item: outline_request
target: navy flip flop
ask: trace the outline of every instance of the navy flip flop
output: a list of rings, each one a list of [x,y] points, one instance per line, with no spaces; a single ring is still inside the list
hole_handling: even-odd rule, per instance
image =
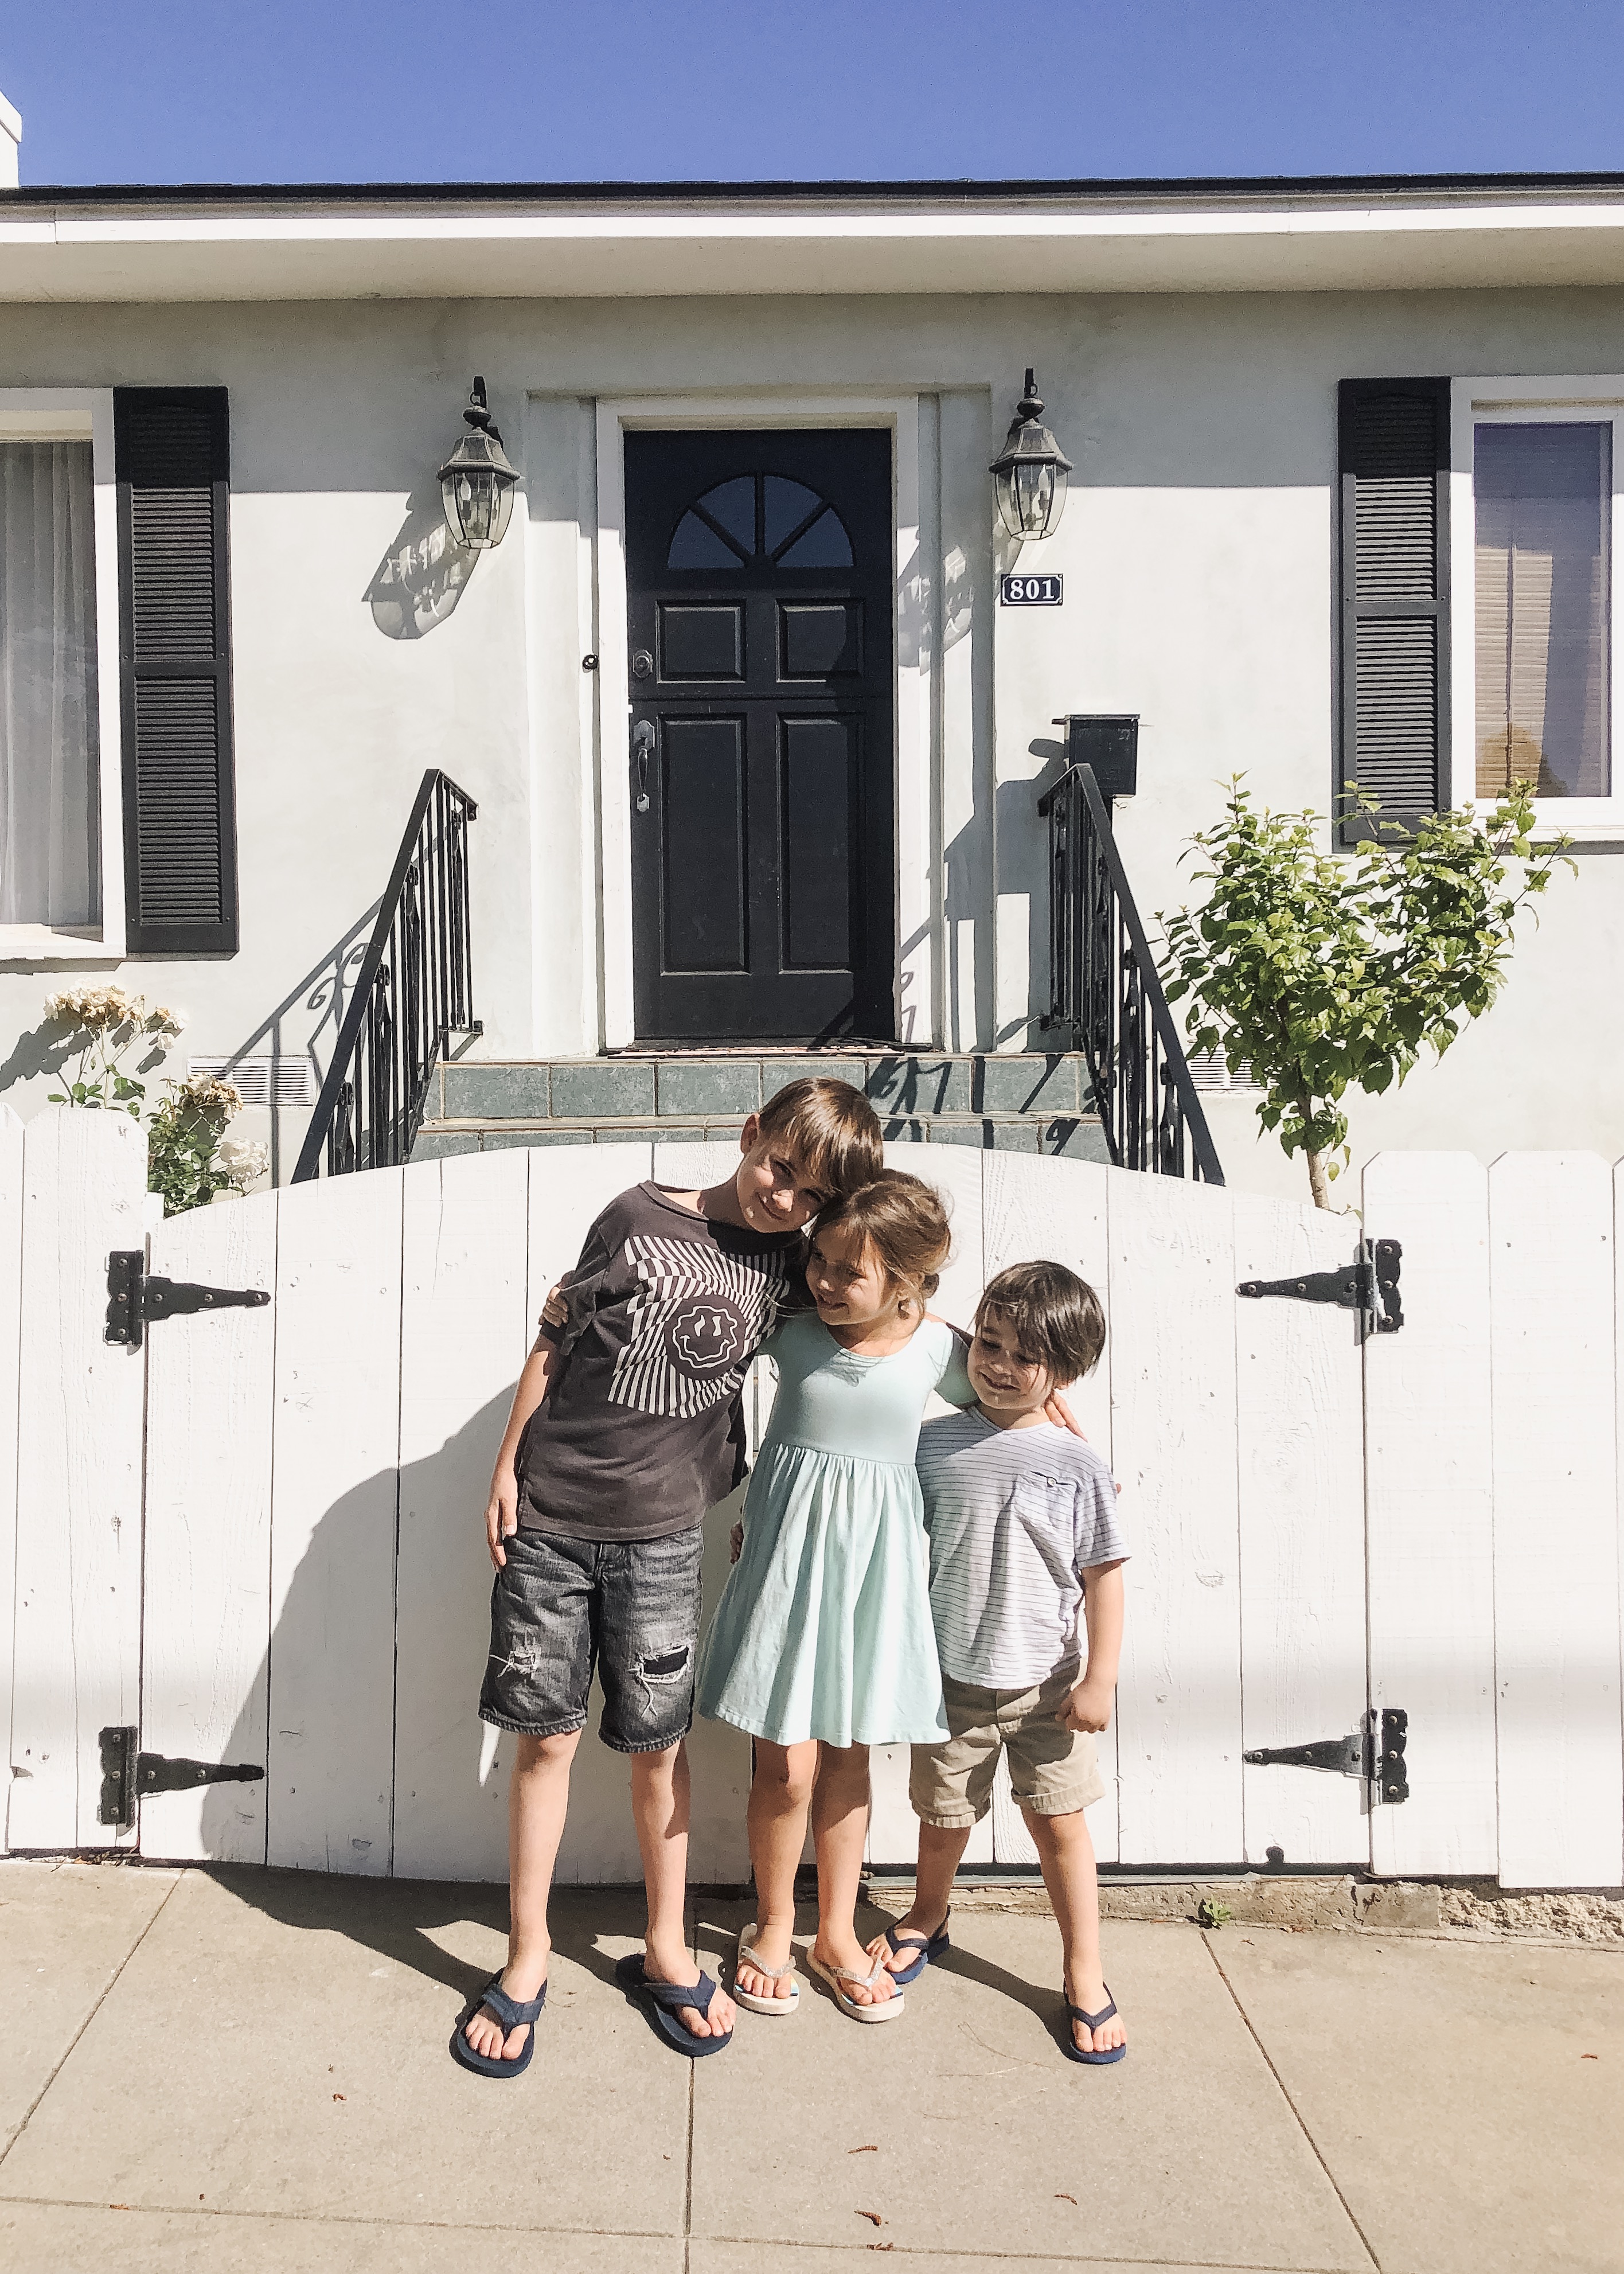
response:
[[[617,1982],[643,2004],[665,2039],[685,2056],[698,2058],[724,2050],[732,2041],[733,2032],[721,2037],[697,2037],[677,2018],[680,2008],[690,2007],[705,2015],[719,1986],[710,1976],[702,1970],[696,1985],[680,1985],[648,1979],[644,1954],[635,1952],[618,1961],[615,1969]]]
[[[892,1971],[892,1979],[899,1987],[913,1983],[933,1961],[951,1946],[947,1930],[951,1915],[951,1909],[936,1933],[929,1937],[888,1928],[884,1939],[894,1954],[899,1953],[905,1946],[917,1949],[921,1954],[905,1969]]]
[[[1079,2020],[1092,2031],[1117,2014],[1117,2009],[1106,1984],[1108,2003],[1098,2014],[1091,2014],[1067,2002],[1065,2006],[1067,2022],[1061,2034],[1061,2048],[1072,2060],[1089,2065],[1109,2065],[1124,2059],[1128,2049],[1125,2044],[1103,2052],[1082,2051],[1076,2044],[1070,2023]]]
[[[501,1976],[500,1972],[466,2005],[450,2040],[449,2050],[458,2063],[475,2074],[503,2081],[523,2074],[532,2059],[536,2038],[535,2025],[545,2005],[547,1984],[544,1982],[535,2000],[519,2001],[508,1997],[500,1988]],[[506,2032],[529,2023],[530,2034],[519,2054],[512,2059],[479,2054],[470,2045],[464,2033],[467,2022],[483,2007],[488,2007]]]

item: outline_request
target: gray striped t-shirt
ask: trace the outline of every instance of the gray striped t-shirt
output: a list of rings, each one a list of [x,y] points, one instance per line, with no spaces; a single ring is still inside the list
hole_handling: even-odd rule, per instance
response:
[[[930,1545],[930,1598],[943,1673],[975,1687],[1008,1690],[1031,1688],[1080,1658],[1079,1619],[1086,1569],[1124,1558],[1129,1552],[1118,1524],[1115,1486],[1107,1465],[1089,1443],[1046,1421],[1027,1428],[999,1429],[973,1407],[923,1425],[916,1457]]]

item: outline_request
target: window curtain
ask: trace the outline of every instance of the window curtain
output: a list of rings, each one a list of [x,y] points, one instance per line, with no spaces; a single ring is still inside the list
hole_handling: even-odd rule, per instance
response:
[[[0,442],[0,923],[88,929],[101,922],[101,902],[92,455],[89,442]]]
[[[1494,797],[1515,779],[1532,781],[1540,798],[1603,796],[1610,794],[1609,642],[1611,429],[1598,423],[1479,425],[1475,437],[1477,787],[1479,796]]]

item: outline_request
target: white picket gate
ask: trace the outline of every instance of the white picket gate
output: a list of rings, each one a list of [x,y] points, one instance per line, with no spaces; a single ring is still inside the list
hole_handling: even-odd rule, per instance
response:
[[[1372,1864],[1383,1874],[1487,1874],[1517,1886],[1617,1886],[1624,1878],[1614,1172],[1591,1156],[1386,1155],[1364,1177],[1365,1228],[1402,1243],[1403,1329],[1360,1344],[1349,1312],[1292,1300],[1238,1299],[1237,1283],[1336,1269],[1352,1259],[1355,1226],[1304,1207],[1076,1163],[944,1147],[893,1148],[949,1193],[957,1242],[940,1305],[965,1319],[986,1276],[1023,1256],[1057,1255],[1101,1287],[1111,1327],[1106,1361],[1075,1399],[1083,1427],[1113,1458],[1134,1551],[1116,1721],[1103,1747],[1111,1790],[1090,1818],[1102,1859],[1146,1865]],[[675,1145],[523,1148],[290,1189],[182,1216],[150,1234],[148,1271],[177,1282],[270,1292],[266,1306],[199,1310],[153,1321],[141,1354],[105,1342],[108,1254],[141,1246],[142,1140],[123,1118],[55,1110],[0,1132],[0,1706],[11,1735],[4,1844],[26,1851],[134,1845],[149,1858],[212,1858],[356,1873],[489,1880],[504,1875],[507,1740],[476,1720],[490,1583],[480,1520],[492,1451],[541,1297],[607,1197],[643,1176],[694,1186],[723,1173],[727,1148]],[[706,1722],[693,1736],[695,1880],[743,1879],[748,1741]],[[636,1879],[623,1759],[590,1743],[579,1756],[561,1874],[585,1882]],[[1242,1757],[1354,1734],[1372,1706],[1407,1712],[1410,1799],[1372,1808],[1363,1779]],[[263,1770],[262,1776],[147,1792],[134,1827],[103,1822],[102,1731],[123,1727],[155,1758]],[[876,1757],[874,1861],[912,1859],[904,1755]],[[1004,1787],[970,1860],[1026,1863],[1033,1853]],[[709,1518],[708,1598],[722,1583],[730,1507]]]

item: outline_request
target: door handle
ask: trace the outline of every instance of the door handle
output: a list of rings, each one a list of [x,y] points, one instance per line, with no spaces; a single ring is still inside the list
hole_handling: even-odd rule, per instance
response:
[[[635,762],[637,787],[633,806],[638,814],[645,814],[651,809],[648,786],[649,766],[656,739],[655,728],[651,721],[641,719],[635,722],[633,732],[633,752]]]

